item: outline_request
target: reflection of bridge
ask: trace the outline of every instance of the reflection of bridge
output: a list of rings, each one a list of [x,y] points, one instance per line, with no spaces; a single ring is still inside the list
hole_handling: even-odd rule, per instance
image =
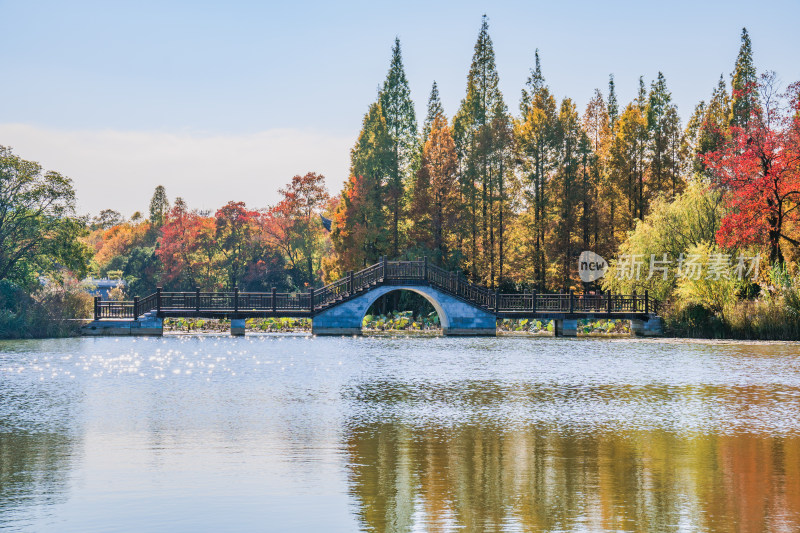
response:
[[[396,290],[409,290],[419,293],[431,303],[439,315],[444,335],[495,335],[497,318],[525,318],[555,321],[555,334],[576,335],[577,320],[586,318],[630,320],[635,333],[660,334],[660,319],[656,317],[658,302],[645,295],[611,295],[539,294],[535,293],[502,294],[469,282],[460,275],[428,263],[427,259],[416,261],[389,261],[383,260],[358,272],[351,271],[343,278],[329,285],[303,293],[279,293],[275,291],[260,293],[241,292],[237,289],[229,292],[165,292],[160,289],[144,298],[121,302],[95,300],[95,322],[83,329],[88,333],[108,333],[112,321],[131,332],[144,334],[160,332],[163,317],[180,317],[228,318],[232,320],[232,333],[244,334],[244,319],[258,317],[311,317],[314,334],[360,334],[363,318],[370,305],[381,296]]]

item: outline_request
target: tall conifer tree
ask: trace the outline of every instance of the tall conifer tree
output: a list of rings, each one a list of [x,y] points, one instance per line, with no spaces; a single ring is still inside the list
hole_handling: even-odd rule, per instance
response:
[[[608,154],[611,137],[610,118],[601,90],[595,89],[595,95],[587,105],[583,118],[583,128],[586,133],[591,154],[589,158],[591,182],[592,187],[589,192],[588,199],[585,203],[583,216],[589,220],[584,223],[589,225],[590,239],[583,239],[587,249],[592,248],[604,257],[613,251],[607,247],[613,240],[613,234],[615,207],[617,203],[616,191],[608,181]],[[587,207],[591,209],[591,214],[585,212]]]
[[[703,157],[707,153],[716,151],[722,148],[726,142],[729,135],[729,126],[731,102],[724,77],[721,74],[717,85],[713,90],[711,98],[708,103],[702,102],[696,107],[694,113],[687,126],[685,137],[686,148],[693,156],[692,164],[694,172],[705,173],[706,167]]]
[[[657,79],[651,84],[646,115],[650,141],[650,177],[648,181],[651,197],[664,192],[673,195],[681,189],[678,158],[679,152],[675,145],[675,141],[680,145],[679,135],[676,139],[676,130],[680,131],[680,125],[677,110],[672,102],[663,73],[659,72]]]
[[[424,124],[422,141],[423,145],[428,140],[433,122],[434,122],[437,116],[444,116],[444,110],[440,98],[438,87],[436,81],[434,81],[431,90],[428,101],[426,118]]]
[[[360,268],[386,254],[391,245],[391,227],[384,212],[385,191],[389,178],[396,167],[394,147],[380,103],[375,101],[370,107],[363,121],[362,129],[356,144],[351,152],[351,178],[346,182],[335,218],[336,224],[332,231],[332,239],[344,270]]]
[[[165,189],[162,185],[158,185],[155,189],[149,205],[150,220],[154,227],[161,227],[165,221],[170,208],[169,201],[166,194]]]
[[[758,86],[757,73],[753,62],[751,41],[747,29],[743,27],[741,37],[741,44],[734,70],[731,75],[731,86],[732,94],[729,121],[730,125],[744,128],[748,126],[751,114],[758,110]]]
[[[417,125],[413,103],[410,96],[410,92],[403,65],[399,38],[396,38],[392,51],[392,57],[389,70],[380,93],[380,101],[393,148],[394,158],[386,185],[386,198],[391,214],[391,255],[396,258],[399,253],[399,226],[402,215],[402,201],[404,188],[415,170],[419,153]]]
[[[532,256],[527,261],[533,265],[533,283],[542,290],[546,287],[547,263],[545,244],[546,230],[548,223],[549,189],[548,185],[549,175],[555,163],[556,149],[556,137],[557,105],[546,84],[542,72],[538,50],[535,57],[535,63],[522,94],[520,109],[523,114],[521,121],[517,124],[516,133],[518,150],[523,155],[522,160],[527,196],[528,209],[533,211],[532,227],[527,231],[534,233],[531,244]]]
[[[571,99],[565,98],[561,104],[558,117],[558,168],[554,185],[558,192],[557,200],[558,208],[556,229],[552,241],[554,246],[553,257],[557,258],[560,284],[563,289],[569,289],[573,250],[573,237],[575,229],[575,222],[579,217],[579,204],[582,194],[582,185],[579,180],[579,174],[581,163],[580,145],[583,132],[580,127],[579,116],[575,106]]]
[[[492,137],[492,122],[503,115],[507,115],[507,110],[498,86],[499,79],[496,68],[492,42],[488,32],[488,22],[484,14],[479,35],[475,45],[467,82],[467,93],[454,119],[454,135],[461,162],[461,176],[462,186],[469,206],[470,242],[467,265],[475,281],[482,277],[491,284],[495,282],[491,274],[495,267],[490,223],[493,219],[493,210],[499,207],[495,205],[498,189],[503,187],[502,182],[507,166],[500,173],[498,154],[506,151],[505,140]]]
[[[611,130],[613,131],[616,126],[616,123],[619,117],[619,107],[615,87],[614,75],[610,73],[609,77],[608,90],[609,90],[607,106]]]

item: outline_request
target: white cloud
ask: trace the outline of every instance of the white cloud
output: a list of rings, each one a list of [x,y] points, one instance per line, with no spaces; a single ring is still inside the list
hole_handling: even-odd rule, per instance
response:
[[[312,171],[325,174],[330,192],[338,192],[347,174],[350,148],[354,138],[303,130],[272,130],[246,135],[206,135],[127,131],[56,130],[21,124],[0,124],[0,145],[10,146],[19,157],[40,162],[48,170],[55,170],[73,179],[77,193],[79,213],[95,213],[111,207],[128,216],[137,210],[146,212],[154,187],[164,185],[171,200],[180,195],[194,208],[214,210],[230,200],[243,201],[253,208],[274,204],[278,198],[278,189],[290,181],[292,176]]]

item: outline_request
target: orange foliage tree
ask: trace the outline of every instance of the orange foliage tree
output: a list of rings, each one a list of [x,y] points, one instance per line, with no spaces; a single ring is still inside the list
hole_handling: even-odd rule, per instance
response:
[[[455,145],[450,129],[444,116],[440,114],[433,121],[428,139],[424,147],[421,167],[418,172],[412,196],[410,211],[411,226],[409,231],[411,240],[419,246],[432,252],[434,261],[439,264],[446,263],[450,252],[454,248],[459,208],[458,204],[457,173],[458,163]]]

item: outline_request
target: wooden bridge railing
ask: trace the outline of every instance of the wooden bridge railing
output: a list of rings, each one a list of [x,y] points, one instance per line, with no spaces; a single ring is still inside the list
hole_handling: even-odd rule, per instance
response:
[[[323,287],[303,293],[251,292],[228,291],[224,292],[203,292],[198,290],[187,292],[164,292],[159,288],[154,294],[131,301],[102,301],[95,297],[95,318],[136,318],[148,312],[178,313],[183,312],[228,314],[239,313],[272,313],[285,312],[311,315],[384,283],[420,283],[429,285],[492,312],[500,314],[573,313],[657,313],[657,301],[649,298],[647,292],[643,295],[610,295],[539,294],[535,292],[519,294],[502,294],[468,281],[460,273],[447,271],[424,260],[412,261],[390,261],[383,260],[358,272],[349,271],[343,278]]]

